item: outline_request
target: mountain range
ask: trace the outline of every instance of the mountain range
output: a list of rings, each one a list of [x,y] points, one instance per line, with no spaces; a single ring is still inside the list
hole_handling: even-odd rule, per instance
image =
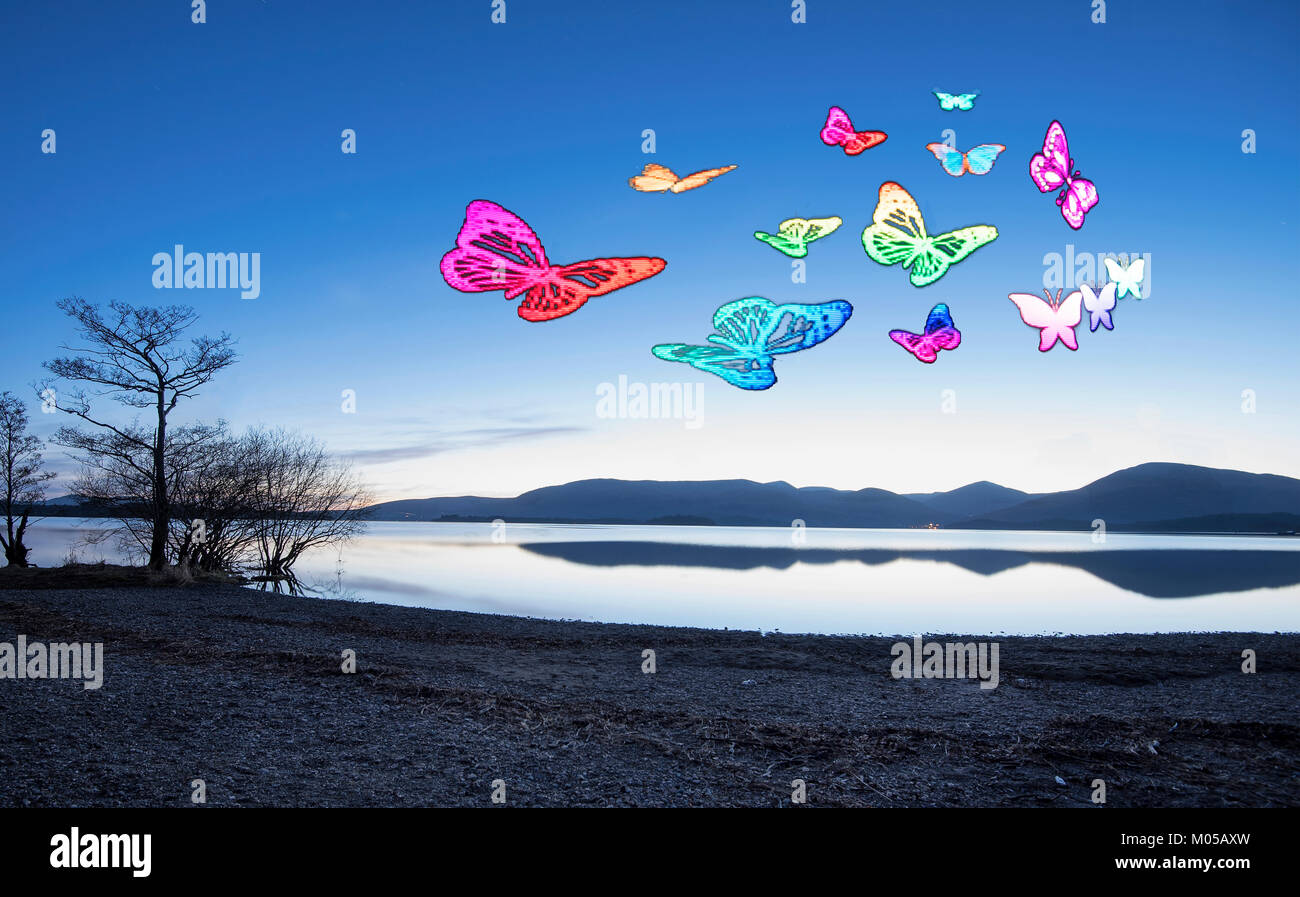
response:
[[[1074,490],[1033,495],[983,480],[946,492],[899,494],[881,489],[842,490],[824,487],[795,487],[785,482],[760,483],[748,480],[677,481],[584,480],[532,490],[513,498],[447,497],[390,501],[373,506],[371,520],[505,520],[516,522],[666,523],[789,527],[798,518],[811,527],[905,528],[932,526],[979,529],[1090,529],[1099,518],[1111,530],[1166,532],[1286,532],[1300,528],[1300,478],[1157,462],[1118,471]]]

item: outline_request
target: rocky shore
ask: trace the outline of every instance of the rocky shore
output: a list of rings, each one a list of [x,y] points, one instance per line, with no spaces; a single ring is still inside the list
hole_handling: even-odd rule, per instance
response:
[[[802,779],[809,806],[1093,806],[1094,780],[1104,779],[1108,806],[1295,806],[1300,802],[1300,637],[1293,634],[1201,634],[1035,637],[979,636],[998,643],[999,686],[983,689],[972,679],[897,679],[890,675],[896,638],[769,634],[527,619],[283,596],[220,584],[34,590],[0,587],[0,643],[103,643],[102,687],[71,679],[0,678],[0,806],[190,806],[200,786],[208,806],[492,806],[494,793],[509,806],[787,806]],[[1242,651],[1255,651],[1257,673],[1242,672]]]

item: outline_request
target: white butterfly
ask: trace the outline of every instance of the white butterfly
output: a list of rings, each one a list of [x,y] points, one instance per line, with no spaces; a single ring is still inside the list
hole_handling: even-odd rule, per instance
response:
[[[1113,330],[1113,321],[1110,313],[1116,306],[1116,284],[1112,282],[1104,284],[1099,294],[1094,291],[1092,286],[1088,284],[1079,284],[1079,290],[1082,294],[1083,307],[1090,313],[1090,331],[1095,332],[1100,325],[1109,330]]]
[[[1008,297],[1018,307],[1023,323],[1040,330],[1040,352],[1047,352],[1059,341],[1072,351],[1078,350],[1077,337],[1074,328],[1081,323],[1083,293],[1076,289],[1063,299],[1061,297],[1063,290],[1058,290],[1055,298],[1045,289],[1046,300],[1033,294],[1011,293]]]
[[[1115,259],[1105,258],[1104,262],[1110,279],[1118,285],[1117,298],[1121,298],[1127,294],[1131,294],[1134,298],[1141,299],[1139,284],[1143,281],[1145,272],[1145,258],[1137,258],[1129,264],[1127,268],[1122,267]]]

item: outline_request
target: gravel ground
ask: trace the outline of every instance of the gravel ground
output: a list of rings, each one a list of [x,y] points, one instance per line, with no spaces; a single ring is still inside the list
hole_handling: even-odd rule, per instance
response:
[[[809,806],[1092,806],[1092,780],[1104,779],[1108,806],[1300,806],[1300,636],[1289,634],[1197,634],[998,638],[1001,685],[985,691],[969,680],[891,678],[891,638],[812,636],[550,621],[271,595],[229,585],[161,587],[0,591],[0,640],[104,642],[103,688],[88,691],[77,681],[0,679],[0,806],[191,806],[191,780],[204,779],[209,806],[492,806],[493,781],[502,780],[508,806],[790,806],[793,779],[805,780]],[[1258,674],[1242,673],[1241,651],[1257,651]],[[345,648],[356,652],[356,673],[340,671]],[[657,672],[642,673],[643,650],[654,650]]]

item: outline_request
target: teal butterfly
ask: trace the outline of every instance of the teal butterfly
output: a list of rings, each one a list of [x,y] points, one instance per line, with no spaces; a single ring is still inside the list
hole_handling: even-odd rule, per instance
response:
[[[1134,260],[1127,266],[1123,266],[1118,262],[1110,258],[1105,258],[1104,263],[1111,281],[1117,283],[1117,297],[1121,298],[1127,294],[1141,300],[1140,284],[1143,280],[1145,272],[1145,258],[1138,258]]]
[[[817,304],[793,303],[778,305],[762,297],[749,297],[726,304],[715,312],[713,323],[716,332],[707,338],[712,345],[663,344],[652,346],[652,353],[661,360],[685,363],[720,377],[733,386],[748,390],[766,390],[776,382],[773,366],[775,356],[808,349],[832,337],[852,315],[852,305],[847,301],[835,300]]]
[[[968,111],[973,108],[975,98],[979,95],[978,91],[971,93],[954,95],[935,90],[931,91],[937,98],[941,108],[945,111],[959,110]]]
[[[778,233],[774,235],[759,231],[754,232],[755,237],[790,257],[801,258],[807,255],[807,245],[811,242],[826,236],[836,230],[844,222],[838,217],[815,219],[792,218],[781,222]]]

